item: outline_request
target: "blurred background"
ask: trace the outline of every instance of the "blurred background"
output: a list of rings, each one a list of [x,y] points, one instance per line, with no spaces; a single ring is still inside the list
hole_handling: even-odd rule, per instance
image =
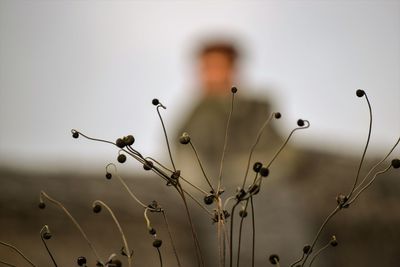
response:
[[[127,227],[134,222],[142,223],[141,210],[117,204],[129,200],[117,184],[104,181],[105,164],[116,160],[116,149],[103,144],[71,139],[70,129],[75,128],[89,135],[114,141],[118,137],[133,133],[136,139],[135,146],[142,153],[167,162],[167,154],[159,120],[151,102],[156,97],[168,108],[162,115],[175,143],[179,127],[202,96],[198,88],[196,52],[204,40],[215,37],[225,37],[235,42],[242,52],[240,75],[236,86],[250,88],[245,92],[253,98],[269,100],[273,110],[279,110],[284,116],[275,129],[283,138],[294,127],[298,118],[308,119],[313,127],[298,135],[292,143],[298,150],[307,151],[307,166],[313,166],[318,158],[322,167],[310,179],[294,189],[293,194],[308,194],[302,204],[307,211],[303,220],[305,240],[299,236],[288,254],[295,259],[305,243],[310,241],[317,225],[330,209],[320,197],[334,201],[338,186],[345,191],[349,188],[348,178],[335,171],[349,168],[353,178],[368,130],[368,107],[354,95],[357,88],[366,90],[373,106],[374,120],[369,158],[382,157],[399,137],[400,129],[400,1],[95,1],[0,1],[0,239],[17,245],[41,266],[48,266],[48,258],[41,246],[38,232],[44,223],[53,222],[53,227],[58,227],[61,241],[52,240],[61,263],[65,251],[65,263],[81,252],[63,248],[77,246],[78,234],[57,210],[40,212],[36,209],[38,192],[47,188],[50,195],[59,196],[90,230],[93,237],[100,244],[110,242],[110,248],[118,247],[120,243],[116,230],[113,237],[96,235],[111,223],[106,216],[100,218],[90,212],[90,202],[97,198],[106,198],[115,205]],[[348,247],[338,248],[315,266],[351,266],[352,258],[364,266],[394,266],[399,262],[400,248],[394,241],[400,236],[398,215],[400,208],[398,173],[381,181],[356,212],[357,223],[348,216],[337,223],[333,230],[345,237]],[[149,203],[155,194],[172,207],[173,218],[179,218],[179,210],[174,209],[174,194],[153,176],[144,174],[140,165],[131,163],[120,168],[129,181]],[[151,239],[145,231],[138,231],[134,226],[130,233],[138,237],[137,247],[152,254]],[[189,237],[178,242],[186,261],[185,266],[190,266],[193,253]],[[6,249],[0,248],[0,259],[16,263],[20,259]],[[383,246],[388,253],[372,259],[368,257],[368,248],[383,254]],[[176,219],[175,228],[188,230],[186,223]],[[139,264],[157,266],[157,262],[139,258]],[[260,262],[273,251],[260,249]],[[330,176],[332,180],[321,182],[318,178]],[[318,206],[314,211],[307,207]],[[174,266],[173,258],[168,266]],[[105,254],[108,250],[100,245]]]

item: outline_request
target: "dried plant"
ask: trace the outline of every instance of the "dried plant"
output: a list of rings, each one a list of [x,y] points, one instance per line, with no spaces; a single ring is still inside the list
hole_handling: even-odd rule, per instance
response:
[[[218,242],[218,266],[225,267],[240,266],[241,245],[244,220],[250,214],[252,229],[252,253],[251,262],[245,265],[255,267],[255,247],[256,229],[255,220],[256,212],[253,202],[254,198],[260,193],[263,180],[267,177],[275,161],[296,132],[310,127],[309,121],[301,119],[297,120],[297,127],[292,130],[271,159],[266,162],[254,162],[253,153],[266,127],[270,122],[281,118],[281,114],[277,112],[271,113],[260,128],[255,140],[250,149],[243,181],[236,192],[224,192],[223,167],[228,141],[230,122],[234,110],[235,96],[237,89],[233,86],[232,93],[231,108],[227,119],[225,136],[218,177],[209,177],[189,133],[183,132],[178,141],[183,145],[189,145],[194,154],[208,188],[201,188],[189,179],[182,176],[181,171],[177,169],[171,151],[167,131],[159,109],[167,109],[158,99],[153,99],[152,103],[156,108],[164,134],[170,161],[170,167],[151,157],[144,156],[134,148],[135,138],[131,134],[118,139],[114,142],[91,137],[75,129],[71,131],[73,138],[83,137],[89,140],[105,143],[116,146],[118,150],[117,161],[122,164],[126,162],[128,155],[143,165],[144,170],[151,171],[165,181],[167,185],[175,190],[183,202],[187,221],[190,226],[198,266],[205,266],[199,242],[188,203],[192,201],[199,206],[215,225]],[[353,185],[347,194],[338,194],[336,199],[337,205],[323,221],[311,242],[302,248],[300,257],[289,266],[296,267],[311,266],[322,252],[330,247],[339,245],[335,235],[322,246],[316,249],[316,244],[327,225],[341,210],[350,208],[360,195],[372,185],[378,176],[400,166],[400,160],[395,158],[388,165],[383,166],[400,141],[400,137],[385,156],[371,168],[362,179],[360,175],[370,140],[372,127],[372,111],[370,102],[364,90],[358,89],[355,94],[360,98],[365,98],[369,109],[369,116],[370,120],[367,140],[362,154]],[[177,266],[182,266],[173,238],[174,236],[169,225],[165,209],[156,201],[146,204],[138,198],[128,186],[120,175],[115,164],[111,163],[106,166],[105,178],[110,179],[115,176],[136,204],[143,208],[143,212],[148,232],[153,238],[153,247],[157,250],[160,266],[163,266],[162,247],[163,241],[157,237],[157,232],[151,222],[149,212],[161,215],[167,229],[169,240],[175,256]],[[62,203],[42,191],[40,195],[39,208],[46,208],[45,202],[49,202],[59,207],[73,223],[86,241],[97,260],[96,266],[104,266],[113,267],[122,266],[122,262],[116,258],[117,254],[113,253],[106,259],[101,258],[94,246],[80,225]],[[108,211],[115,223],[121,236],[123,246],[120,253],[126,258],[128,266],[134,266],[135,260],[129,246],[123,230],[111,208],[101,200],[97,200],[93,202],[93,210],[96,214],[104,208]],[[54,265],[58,266],[45,241],[52,237],[49,228],[46,224],[40,232],[43,243]],[[11,248],[23,257],[32,266],[36,266],[23,253],[13,246],[1,241],[1,245]],[[268,261],[273,265],[280,266],[280,257],[276,254],[271,254]],[[88,266],[86,258],[81,255],[77,260],[78,266]],[[197,191],[203,195],[203,199],[198,199],[189,192],[189,188]],[[235,215],[240,217],[238,231],[234,232]],[[234,251],[233,240],[238,240],[237,251]],[[5,266],[15,266],[4,261],[0,261]],[[253,178],[249,178],[251,168],[253,173]]]

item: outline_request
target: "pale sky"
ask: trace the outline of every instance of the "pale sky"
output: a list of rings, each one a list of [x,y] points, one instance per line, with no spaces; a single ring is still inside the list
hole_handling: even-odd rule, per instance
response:
[[[112,140],[130,133],[135,135],[137,148],[147,155],[165,159],[167,154],[158,119],[150,100],[157,96],[168,108],[163,114],[171,133],[197,97],[191,59],[193,49],[204,35],[222,33],[239,40],[247,55],[243,68],[243,84],[261,97],[273,97],[275,109],[284,114],[279,131],[285,136],[299,118],[310,119],[312,127],[294,138],[293,143],[359,155],[364,145],[368,128],[368,109],[364,100],[354,96],[357,88],[366,90],[373,106],[374,120],[371,148],[376,153],[386,152],[400,135],[400,1],[148,1],[0,1],[0,165],[42,169],[67,168],[95,168],[115,159],[116,149],[104,145],[70,138],[70,128],[76,128],[90,135]]]

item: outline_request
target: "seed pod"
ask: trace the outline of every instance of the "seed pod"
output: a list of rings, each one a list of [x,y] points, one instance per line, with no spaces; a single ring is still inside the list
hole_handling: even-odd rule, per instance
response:
[[[179,142],[182,144],[187,144],[189,143],[191,139],[190,140],[190,135],[186,132],[184,132],[179,138]]]
[[[281,117],[281,113],[280,112],[276,112],[274,116],[276,119],[280,119]]]
[[[112,178],[112,174],[108,172],[107,172],[105,176],[107,180],[108,179],[111,179]]]
[[[265,167],[263,167],[259,170],[261,171],[259,172],[262,177],[267,177],[269,174],[269,169]]]
[[[43,202],[40,202],[38,205],[38,206],[40,209],[44,209],[46,206],[47,205]]]
[[[210,205],[212,204],[214,200],[214,196],[213,195],[209,195],[204,197],[204,202],[206,205]]]
[[[300,119],[297,121],[297,125],[300,127],[303,127],[304,125],[304,120]]]
[[[246,210],[240,210],[239,212],[239,216],[243,218],[247,217],[248,214]]]
[[[80,256],[79,258],[78,256],[77,263],[79,266],[84,266],[87,262],[86,258],[82,256]]]
[[[262,167],[263,166],[261,162],[257,162],[255,163],[254,163],[253,167],[253,171],[257,173],[259,172]]]
[[[358,89],[356,92],[357,97],[363,97],[365,95],[365,91],[361,89]]]
[[[393,159],[391,163],[392,167],[396,169],[399,168],[400,168],[400,159],[396,159],[398,158],[394,159]]]
[[[276,254],[272,254],[271,256],[270,254],[269,261],[272,263],[270,264],[276,265],[279,261],[280,260],[278,255]]]
[[[124,136],[123,140],[125,144],[125,145],[129,146],[133,145],[134,141],[135,143],[135,138],[131,135],[129,135],[125,137]]]
[[[158,99],[156,99],[156,98],[152,100],[152,104],[156,106],[160,103]]]
[[[116,141],[116,145],[120,148],[124,148],[126,144],[125,143],[123,139],[122,138],[118,138]]]
[[[93,212],[95,213],[99,213],[101,210],[102,209],[100,205],[98,204],[96,204],[93,208]]]
[[[162,240],[158,239],[155,239],[153,242],[153,246],[157,248],[161,247],[162,243]]]
[[[231,90],[231,91],[233,94],[237,93],[237,89],[238,90],[236,87],[232,87]]]
[[[117,158],[118,162],[120,163],[124,163],[126,160],[126,156],[123,154],[119,154]]]

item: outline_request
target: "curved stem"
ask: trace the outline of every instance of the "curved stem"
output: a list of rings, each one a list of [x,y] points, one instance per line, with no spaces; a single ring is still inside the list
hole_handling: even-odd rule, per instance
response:
[[[13,265],[7,262],[0,260],[0,263],[7,266],[12,267],[18,267],[15,265]]]
[[[160,113],[159,108],[161,107],[165,109],[166,109],[166,107],[160,104],[158,104],[156,109],[161,122],[164,134],[166,141],[167,146],[169,155],[174,171],[176,171],[176,168],[173,159],[172,155],[168,138],[166,130],[164,123],[164,122]]]
[[[237,201],[233,207],[232,206],[231,212],[231,216],[230,231],[229,254],[229,266],[232,267],[233,265],[233,242],[234,238],[233,237],[234,219],[234,212],[237,206],[240,202],[241,201]]]
[[[190,146],[191,144],[192,149],[194,152],[200,167],[204,177],[210,187],[213,192],[215,192],[215,191],[209,179],[206,174],[201,161],[199,157],[198,153],[195,147],[192,142],[193,141],[189,141]]]
[[[330,246],[330,243],[327,244],[323,247],[319,249],[311,259],[309,266],[310,267],[311,267],[316,258],[322,253],[320,252],[322,252]]]
[[[255,265],[255,234],[256,230],[255,225],[255,216],[253,198],[252,196],[250,199],[251,206],[252,220],[252,267],[256,266]]]
[[[248,158],[246,170],[242,186],[242,188],[244,188],[246,183],[247,178],[250,166],[252,155],[261,137],[261,136],[269,122],[271,121],[275,113],[272,113],[267,119],[262,126],[259,131],[256,137],[256,139],[250,150],[249,156]]]
[[[363,152],[358,168],[356,177],[352,188],[350,192],[347,197],[350,198],[352,195],[354,191],[358,181],[361,169],[363,164],[367,149],[369,145],[371,135],[372,127],[372,110],[371,105],[368,98],[366,92],[364,95],[366,99],[368,105],[369,111],[370,120],[369,125],[368,135],[366,144],[364,148]]]
[[[49,231],[47,225],[43,226],[40,232],[40,236],[43,243],[45,247],[47,252],[51,258],[52,261],[55,266],[56,267],[57,267],[57,264],[54,258],[45,241],[43,237],[43,230],[45,230]]]
[[[178,267],[181,267],[180,259],[179,259],[177,251],[172,237],[172,233],[170,229],[168,221],[164,210],[162,210],[162,212],[164,220],[167,230],[171,244],[173,250],[177,263]]]
[[[43,191],[41,191],[40,196],[40,201],[43,202],[42,197],[44,197],[54,204],[60,207],[67,216],[73,223],[75,226],[79,231],[86,241],[97,259],[99,263],[101,263],[104,267],[104,262],[101,260],[99,255],[93,245],[88,238],[86,234],[83,230],[82,228],[76,220],[71,214],[64,206],[61,202],[58,201],[48,195]]]
[[[132,258],[131,257],[131,252],[128,245],[127,240],[120,224],[115,215],[109,206],[102,201],[100,200],[96,200],[93,202],[93,206],[99,204],[106,208],[108,212],[109,212],[117,227],[121,235],[124,245],[128,259],[128,266],[130,267],[131,265]]]
[[[160,250],[159,248],[156,248],[159,256],[160,266],[161,267],[163,267],[163,262]]]
[[[31,266],[36,267],[29,258],[26,257],[19,249],[12,245],[2,241],[0,241],[0,244],[9,248],[15,251],[16,252],[28,262]]]

